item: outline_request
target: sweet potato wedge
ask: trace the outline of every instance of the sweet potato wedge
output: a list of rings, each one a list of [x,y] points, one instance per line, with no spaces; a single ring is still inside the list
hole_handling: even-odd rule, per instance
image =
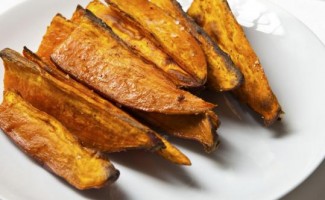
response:
[[[51,55],[56,47],[62,43],[73,31],[76,27],[77,26],[65,18],[60,14],[58,14],[52,19],[51,23],[48,27],[46,33],[43,37],[41,44],[40,44],[38,49],[37,54],[43,61],[49,65],[52,65],[53,63],[50,58]]]
[[[176,86],[151,65],[147,63],[135,54],[133,54],[123,42],[113,33],[109,27],[89,11],[85,10],[79,6],[73,17],[73,22],[80,24],[61,45],[59,45],[51,56],[52,60],[63,70],[81,82],[96,90],[107,98],[127,107],[149,112],[156,112],[170,114],[178,114],[201,113],[214,107],[214,105],[206,102],[190,93],[176,88]]]
[[[166,148],[157,150],[157,154],[158,154],[167,160],[175,164],[184,165],[191,165],[191,162],[189,158],[177,148],[164,138],[164,137],[157,134],[157,137],[162,141]]]
[[[51,115],[61,122],[71,133],[75,135],[82,144],[87,147],[106,152],[116,152],[131,149],[156,149],[162,146],[161,142],[150,129],[146,128],[126,113],[81,85],[71,79],[67,84],[61,80],[54,77],[45,71],[35,63],[28,60],[12,50],[8,49],[1,50],[0,55],[4,61],[5,70],[4,85],[5,89],[16,91],[27,101],[38,109]]]
[[[241,86],[233,92],[242,102],[246,104],[259,114],[262,116],[266,125],[270,125],[277,119],[278,119],[281,112],[281,108],[276,97],[269,86],[267,78],[257,56],[246,37],[242,27],[237,22],[226,0],[208,0],[202,1],[198,0],[194,0],[188,11],[188,13],[219,45],[223,50],[229,54],[236,65],[242,72],[245,80]]]
[[[185,28],[176,20],[167,14],[158,7],[147,0],[106,0],[106,2],[114,8],[122,11],[128,15],[128,16],[136,21],[159,42],[164,51],[170,56],[187,72],[197,79],[202,85],[206,82],[207,72],[207,65],[205,56],[200,46],[193,36],[185,30]]]
[[[114,182],[118,178],[119,173],[110,162],[99,157],[97,153],[83,148],[66,128],[54,118],[47,114],[35,108],[26,102],[17,94],[7,90],[4,94],[4,98],[3,102],[0,106],[0,127],[15,144],[22,149],[25,153],[33,158],[57,175],[61,177],[75,187],[81,190],[101,187],[108,183]]]
[[[208,65],[208,85],[215,90],[220,91],[228,91],[238,87],[242,83],[243,79],[243,75],[234,64],[228,55],[208,36],[206,32],[191,19],[182,9],[179,3],[175,0],[151,0],[150,2],[156,5],[167,13],[174,18],[192,34],[199,42],[203,51],[205,53]]]
[[[95,94],[85,87],[69,77],[68,75],[58,69],[50,59],[50,56],[55,48],[57,46],[68,37],[68,35],[74,30],[67,28],[73,26],[72,22],[69,21],[60,15],[56,15],[53,19],[44,36],[40,46],[38,52],[48,63],[46,64],[36,55],[29,50],[25,47],[23,52],[24,56],[33,62],[37,63],[39,66],[57,79],[75,88],[81,93],[86,95],[98,103],[103,105],[105,109],[106,106],[106,101],[101,98],[96,94]],[[181,152],[179,150],[158,134],[152,131],[158,139],[159,137],[164,147],[165,148],[155,148],[157,149],[156,153],[160,155],[167,160],[177,164],[190,165],[190,160]],[[149,128],[143,127],[141,128],[145,130]],[[124,118],[126,119],[130,117],[127,115]],[[137,126],[140,127],[141,126],[138,122]]]
[[[219,143],[217,135],[216,130],[219,124],[218,116],[212,111],[207,111],[206,113],[202,113],[198,115],[168,115],[156,113],[151,113],[139,112],[135,113],[141,118],[142,118],[151,125],[158,128],[164,132],[173,136],[180,138],[192,140],[196,141],[202,144],[206,152],[210,153],[214,150]]]
[[[101,19],[111,28],[113,32],[121,38],[128,46],[131,49],[136,53],[143,57],[154,64],[164,72],[169,77],[170,77],[175,84],[180,87],[197,87],[202,85],[198,82],[173,61],[173,59],[169,56],[156,44],[155,39],[151,36],[147,34],[147,35],[138,27],[136,22],[129,18],[124,15],[120,12],[111,8],[111,7],[104,4],[97,0],[90,2],[86,8],[96,15],[97,17]]]

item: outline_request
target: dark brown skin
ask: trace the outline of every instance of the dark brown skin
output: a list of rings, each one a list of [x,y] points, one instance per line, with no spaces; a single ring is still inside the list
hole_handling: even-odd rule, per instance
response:
[[[145,127],[121,110],[71,79],[67,84],[61,80],[54,77],[46,72],[36,64],[28,60],[17,53],[9,49],[1,50],[0,55],[4,61],[5,71],[5,75],[4,86],[6,90],[11,90],[16,91],[27,101],[37,108],[51,115],[61,122],[71,133],[75,135],[82,144],[87,147],[106,152],[117,152],[132,149],[156,149],[162,146],[161,142],[150,129]],[[81,88],[80,90],[75,88]]]
[[[261,115],[266,125],[271,125],[274,121],[278,119],[280,114],[282,113],[281,108],[276,97],[270,87],[263,69],[257,56],[246,37],[242,28],[238,23],[232,13],[226,0],[208,0],[202,1],[198,0],[194,0],[187,13],[214,39],[214,41],[226,52],[230,55],[236,66],[240,69],[244,76],[244,83],[238,88],[232,92],[238,97],[240,101],[246,104],[259,114]]]
[[[105,0],[108,4],[122,11],[141,25],[141,27],[151,34],[159,43],[164,51],[170,56],[187,72],[199,81],[202,85],[206,82],[207,74],[207,63],[203,52],[200,46],[193,36],[185,30],[185,28],[174,19],[155,5],[146,0]]]
[[[177,86],[182,87],[198,87],[202,84],[198,82],[187,73],[179,66],[174,62],[172,58],[167,55],[160,47],[152,36],[144,33],[142,29],[138,26],[136,22],[117,10],[111,7],[104,4],[97,0],[95,0],[88,4],[87,9],[94,13],[97,17],[101,19],[111,28],[113,32],[121,38],[129,47],[132,50],[137,54],[138,54],[154,64],[164,72]]]
[[[205,31],[192,20],[182,9],[179,3],[175,0],[151,0],[150,2],[156,5],[175,19],[178,20],[181,25],[185,27],[187,31],[191,33],[199,42],[206,56],[207,61],[208,65],[208,85],[214,89],[218,91],[228,91],[238,87],[243,81],[243,76],[234,64],[228,55],[222,50],[219,47],[208,35]]]
[[[156,112],[170,114],[180,114],[201,113],[214,107],[214,105],[206,102],[190,93],[179,89],[170,81],[163,76],[159,71],[136,55],[131,52],[128,48],[110,29],[91,13],[79,7],[75,13],[74,22],[80,24],[72,33],[54,52],[51,56],[52,60],[63,70],[81,82],[96,90],[107,98],[128,107],[148,112]]]
[[[216,130],[219,124],[218,118],[213,111],[207,111],[206,113],[202,113],[198,115],[169,115],[154,113],[137,112],[135,113],[153,126],[158,128],[170,135],[177,137],[196,141],[200,143],[204,146],[205,151],[209,153],[213,151],[219,143],[217,135]]]
[[[38,64],[40,67],[53,76],[68,85],[75,88],[77,90],[95,101],[99,104],[103,105],[102,109],[111,107],[106,105],[106,101],[90,90],[81,84],[72,79],[68,75],[61,71],[54,65],[49,56],[50,56],[55,48],[69,36],[74,28],[72,29],[68,27],[75,27],[72,23],[60,15],[56,15],[53,19],[44,36],[41,44],[39,48],[38,53],[42,55],[44,59],[48,61],[48,64],[46,64],[36,55],[26,48],[24,48],[23,55],[31,61]],[[158,134],[146,127],[142,125],[134,120],[129,120],[130,116],[126,114],[122,116],[125,113],[120,111],[119,113],[124,119],[129,119],[128,122],[141,129],[146,130],[151,133],[156,137],[159,138],[165,148],[160,149],[158,145],[154,151],[166,159],[174,163],[184,165],[191,165],[190,160],[181,152],[179,150]]]
[[[15,144],[28,155],[36,160],[57,175],[61,177],[78,189],[83,190],[93,188],[99,188],[107,184],[115,181],[118,177],[119,173],[110,162],[99,157],[97,153],[86,149],[82,147],[68,130],[59,122],[54,118],[47,114],[38,110],[23,100],[20,96],[13,92],[7,91],[4,94],[4,100],[0,107],[0,127]]]

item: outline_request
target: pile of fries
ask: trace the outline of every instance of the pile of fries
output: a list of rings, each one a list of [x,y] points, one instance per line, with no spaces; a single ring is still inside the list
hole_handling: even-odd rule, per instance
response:
[[[216,106],[190,93],[191,89],[206,86],[217,93],[229,91],[243,103],[250,107],[263,118],[266,125],[271,125],[281,114],[281,108],[269,85],[260,63],[244,34],[243,30],[237,22],[225,0],[194,0],[186,14],[176,0],[106,0],[106,4],[97,0],[93,0],[86,8],[78,7],[69,21],[59,13],[54,17],[45,34],[37,52],[33,53],[25,46],[22,55],[8,48],[0,52],[5,67],[4,88],[4,99],[0,109],[0,127],[22,150],[52,171],[80,190],[101,187],[118,179],[119,171],[101,154],[139,149],[153,152],[174,163],[184,165],[191,165],[190,159],[161,135],[153,129],[157,128],[172,136],[196,141],[202,144],[207,153],[214,151],[219,143],[216,130],[219,125],[218,116],[211,110]]]

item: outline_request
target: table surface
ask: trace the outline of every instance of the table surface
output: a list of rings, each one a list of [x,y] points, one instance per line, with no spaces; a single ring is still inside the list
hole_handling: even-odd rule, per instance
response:
[[[325,0],[268,0],[271,2],[282,8],[305,24],[309,28],[314,32],[319,39],[325,44],[325,25],[324,21],[325,17]],[[281,199],[285,200],[318,200],[325,199],[325,161],[324,161],[311,176],[295,189]],[[7,10],[19,3],[26,0],[0,0],[0,15]]]

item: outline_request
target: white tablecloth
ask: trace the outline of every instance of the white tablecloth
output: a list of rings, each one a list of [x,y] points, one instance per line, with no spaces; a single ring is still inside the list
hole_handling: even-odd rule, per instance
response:
[[[321,41],[325,44],[325,0],[268,0],[282,8],[297,18],[302,22],[316,34]],[[325,161],[321,165],[308,179],[295,189],[283,198],[283,200],[320,200],[325,199]],[[12,7],[17,4],[26,0],[0,0],[0,14],[4,12]]]

